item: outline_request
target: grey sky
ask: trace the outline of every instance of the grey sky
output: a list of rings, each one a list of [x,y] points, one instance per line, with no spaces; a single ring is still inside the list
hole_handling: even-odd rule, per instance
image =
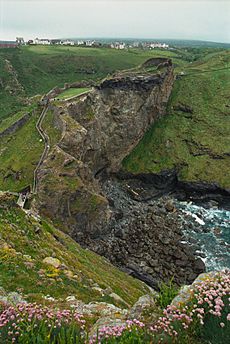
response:
[[[160,0],[76,0],[48,0],[50,1],[42,0],[0,0],[0,39],[15,39],[16,36],[24,36],[26,39],[38,37],[50,38],[61,37],[129,37],[152,38],[170,38],[195,39],[215,41],[230,43],[230,0],[226,1],[218,0]]]

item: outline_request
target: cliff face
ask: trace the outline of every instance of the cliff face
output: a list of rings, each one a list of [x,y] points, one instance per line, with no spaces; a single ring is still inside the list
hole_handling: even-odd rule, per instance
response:
[[[160,116],[164,114],[167,101],[170,94],[173,82],[173,75],[172,68],[170,67],[164,72],[157,75],[119,75],[111,79],[107,79],[92,91],[85,100],[71,104],[67,110],[70,116],[85,129],[85,135],[81,138],[80,142],[70,142],[69,137],[61,142],[60,146],[78,159],[88,164],[92,170],[93,174],[97,174],[101,169],[106,168],[113,171],[118,170],[123,159],[132,149],[143,136],[148,127],[152,123]]]
[[[158,74],[119,74],[112,78],[105,80],[86,95],[80,97],[77,101],[68,102],[52,108],[56,126],[61,131],[60,140],[52,148],[39,173],[38,192],[36,206],[40,212],[63,226],[76,241],[100,254],[109,258],[114,264],[126,269],[130,273],[143,280],[156,288],[159,281],[168,279],[173,276],[178,284],[192,281],[204,268],[202,261],[196,259],[193,251],[181,244],[182,237],[181,224],[178,220],[178,215],[173,212],[164,210],[165,205],[164,201],[161,209],[153,204],[141,203],[131,199],[128,194],[133,190],[124,183],[124,188],[115,183],[103,180],[103,176],[119,170],[123,159],[139,141],[152,123],[165,114],[165,109],[172,87],[174,79],[172,67],[166,63]]]
[[[86,96],[81,97],[76,101],[52,109],[55,113],[56,125],[62,132],[61,140],[54,146],[39,172],[39,179],[37,203],[37,207],[41,212],[58,221],[64,223],[76,239],[81,241],[81,237],[87,235],[94,237],[99,235],[103,227],[109,221],[111,213],[108,204],[95,177],[103,170],[112,171],[117,171],[123,159],[140,140],[148,128],[157,118],[165,113],[165,107],[172,88],[174,78],[172,67],[168,65],[165,69],[157,74],[121,74],[106,80],[96,87]]]
[[[160,74],[122,74],[106,80],[92,90],[87,96],[83,96],[71,103],[66,103],[52,108],[56,126],[61,132],[60,139],[51,149],[38,174],[39,179],[36,206],[41,214],[49,217],[71,235],[78,242],[107,257],[115,264],[126,269],[137,277],[156,287],[159,280],[166,279],[174,275],[176,283],[180,283],[193,280],[204,268],[202,262],[196,260],[193,252],[186,253],[187,249],[180,245],[182,235],[179,222],[176,215],[172,215],[157,210],[150,205],[141,205],[125,196],[124,191],[119,191],[119,185],[111,188],[99,178],[109,172],[115,172],[119,170],[122,160],[138,142],[151,124],[165,113],[166,104],[170,94],[174,79],[172,67],[168,64]]]

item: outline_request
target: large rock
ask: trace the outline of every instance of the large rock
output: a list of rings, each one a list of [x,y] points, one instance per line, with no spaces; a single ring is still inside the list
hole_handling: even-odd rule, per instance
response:
[[[61,263],[59,259],[51,257],[47,257],[43,259],[43,263],[51,266],[58,269],[61,265]]]
[[[38,194],[36,200],[36,207],[43,214],[63,224],[77,241],[86,242],[88,238],[97,238],[101,236],[102,229],[110,221],[111,213],[106,199],[95,177],[103,170],[112,171],[118,171],[124,158],[138,142],[152,123],[165,114],[165,109],[172,87],[174,79],[172,66],[168,65],[164,71],[156,74],[124,73],[103,81],[100,85],[95,87],[89,94],[71,103],[57,107],[52,108],[55,114],[56,124],[62,132],[61,138],[57,145],[51,149],[48,157],[44,162],[38,174]]]
[[[157,296],[157,292],[155,296],[155,297],[152,295],[145,295],[139,298],[138,300],[133,306],[130,310],[128,315],[130,319],[142,319],[143,316],[145,312],[150,311],[152,312],[155,305],[156,298]]]
[[[152,123],[165,114],[165,109],[172,87],[174,79],[172,67],[169,62],[162,72],[156,74],[122,73],[104,81],[91,92],[77,101],[53,108],[56,126],[62,131],[61,140],[51,149],[38,174],[38,194],[36,198],[36,206],[42,214],[63,225],[63,227],[75,240],[102,255],[106,256],[112,262],[157,289],[159,281],[167,281],[174,276],[176,283],[191,282],[191,276],[196,276],[205,269],[201,261],[194,261],[194,252],[188,252],[188,248],[181,245],[182,235],[180,224],[175,214],[175,207],[169,199],[161,208],[147,204],[137,205],[135,201],[141,201],[138,197],[141,186],[136,190],[131,187],[125,191],[129,196],[123,196],[119,190],[110,193],[109,186],[100,183],[98,177],[107,172],[117,172],[120,168],[122,160],[133,148],[142,137]]]
[[[210,271],[212,272],[204,273],[200,274],[194,281],[191,285],[186,285],[181,288],[178,294],[173,300],[171,304],[177,307],[188,304],[190,300],[193,295],[193,291],[196,289],[199,284],[206,280],[213,279],[214,279],[219,275],[219,271]]]

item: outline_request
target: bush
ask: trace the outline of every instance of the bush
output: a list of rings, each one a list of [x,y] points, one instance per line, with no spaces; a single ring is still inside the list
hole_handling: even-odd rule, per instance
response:
[[[173,282],[173,278],[171,278],[168,283],[166,283],[162,282],[159,286],[160,290],[159,292],[159,296],[157,300],[157,305],[159,305],[162,309],[169,305],[178,293],[178,286]]]

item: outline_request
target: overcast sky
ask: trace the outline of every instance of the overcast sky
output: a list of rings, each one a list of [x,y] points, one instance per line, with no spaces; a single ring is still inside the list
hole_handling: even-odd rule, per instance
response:
[[[41,38],[88,37],[114,37],[153,38],[194,39],[224,42],[230,43],[230,0],[225,1],[219,0],[127,0],[40,0],[0,0],[0,39],[14,40],[16,36],[22,36],[27,39],[37,37]]]

